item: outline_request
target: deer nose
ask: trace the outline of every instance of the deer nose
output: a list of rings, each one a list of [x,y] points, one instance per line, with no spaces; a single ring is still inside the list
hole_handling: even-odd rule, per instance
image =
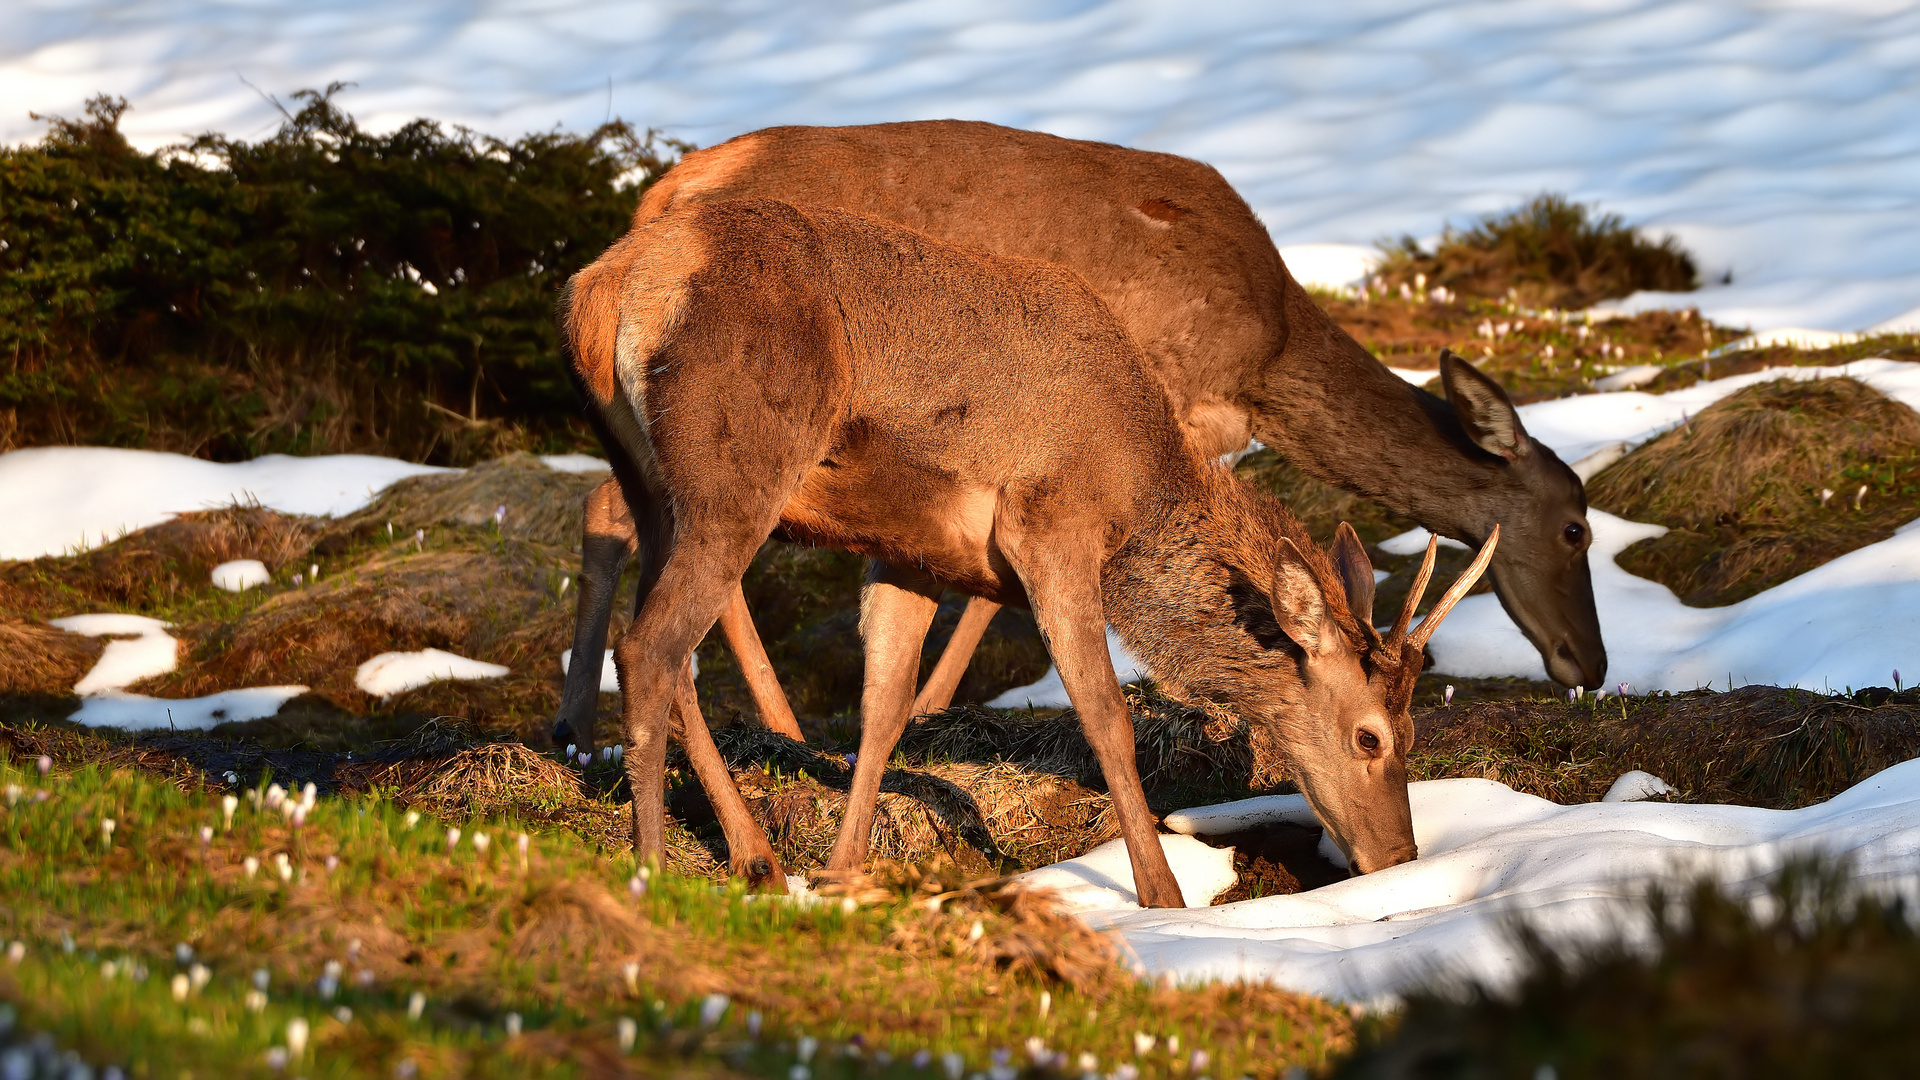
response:
[[[1562,685],[1571,686],[1600,687],[1605,673],[1604,652],[1598,658],[1581,658],[1569,640],[1563,639],[1555,645],[1548,667],[1551,678]]]

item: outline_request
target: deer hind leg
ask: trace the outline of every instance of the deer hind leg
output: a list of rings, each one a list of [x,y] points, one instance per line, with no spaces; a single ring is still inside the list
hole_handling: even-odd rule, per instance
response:
[[[741,585],[735,582],[727,609],[720,618],[722,632],[739,665],[763,727],[798,741],[805,741],[752,619]]]
[[[981,597],[972,597],[933,671],[913,703],[910,715],[918,716],[940,711],[950,705],[954,694],[987,627],[1002,605]]]
[[[576,743],[590,752],[594,743],[594,730],[605,645],[614,598],[622,572],[638,543],[635,525],[617,479],[609,478],[589,493],[585,501],[582,563],[578,578],[576,617],[570,663],[552,733],[554,745]]]
[[[1090,550],[1078,554],[1057,546],[1048,552],[1009,553],[1028,593],[1041,632],[1102,769],[1128,851],[1140,904],[1147,907],[1184,907],[1184,899],[1159,840],[1137,768],[1133,725],[1107,651],[1097,555]]]
[[[885,767],[908,721],[915,677],[919,666],[921,648],[937,607],[941,586],[929,574],[875,562],[870,568],[869,580],[862,594],[861,632],[865,651],[865,673],[861,707],[862,733],[845,815],[826,866],[826,876],[845,876],[862,868],[869,846],[879,790]]]
[[[645,861],[665,859],[664,769],[670,707],[676,702],[693,650],[719,617],[767,531],[742,522],[681,521],[680,538],[674,541],[665,510],[650,494],[631,500],[644,558],[636,617],[614,649],[623,698],[623,719],[627,737],[626,769],[633,794],[633,837],[636,854]],[[696,706],[683,725],[688,744],[712,745]],[[717,776],[703,775],[712,798],[715,786],[732,784],[722,765]]]
[[[734,875],[745,879],[751,887],[771,893],[786,893],[786,877],[764,831],[752,817],[711,734],[700,709],[690,665],[682,671],[677,683],[674,706],[681,738],[691,764],[715,810],[727,841],[730,869]]]

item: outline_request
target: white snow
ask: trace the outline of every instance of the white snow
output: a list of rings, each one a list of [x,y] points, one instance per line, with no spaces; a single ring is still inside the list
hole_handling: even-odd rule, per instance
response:
[[[271,576],[263,563],[253,558],[225,562],[214,567],[211,572],[211,580],[216,587],[233,592],[242,592],[249,588],[267,584],[271,581]]]
[[[1920,883],[1920,760],[1894,766],[1825,803],[1789,812],[1737,806],[1620,802],[1560,806],[1482,779],[1453,779],[1410,784],[1415,834],[1422,854],[1416,861],[1298,894],[1267,897],[1209,908],[1143,910],[1136,908],[1122,857],[1081,870],[1081,859],[1036,871],[1028,880],[1055,883],[1066,868],[1078,881],[1069,898],[1091,925],[1116,928],[1150,977],[1170,973],[1182,981],[1259,979],[1307,993],[1367,1002],[1390,998],[1431,977],[1471,975],[1499,987],[1517,975],[1520,958],[1509,933],[1509,920],[1517,914],[1558,943],[1592,940],[1641,927],[1641,898],[1649,885],[1712,876],[1739,895],[1753,895],[1788,858],[1816,854],[1849,857],[1859,886],[1915,892]],[[1312,819],[1301,796],[1279,796],[1169,816],[1195,833],[1226,832],[1264,821]]]
[[[574,453],[559,455],[544,455],[538,459],[552,470],[573,473],[589,473],[610,471],[610,465],[606,460],[587,454]]]
[[[204,697],[185,699],[161,699],[128,692],[124,689],[140,680],[173,671],[177,661],[177,641],[164,631],[170,624],[149,617],[116,613],[77,615],[49,621],[51,626],[82,635],[113,637],[94,666],[73,689],[82,699],[81,708],[67,718],[72,722],[134,730],[167,727],[182,729],[208,728],[223,722],[257,719],[275,714],[284,702],[306,692],[306,686],[271,686],[231,690]]]
[[[44,447],[0,453],[0,559],[30,559],[103,544],[127,532],[158,524],[176,513],[255,501],[272,510],[305,515],[340,515],[363,507],[382,489],[403,477],[450,471],[382,457],[349,454],[305,458],[273,454],[242,463],[220,464],[170,453],[98,447]]]
[[[81,696],[121,690],[143,679],[174,671],[177,661],[177,641],[164,631],[170,624],[160,620],[131,614],[104,613],[80,615],[50,620],[50,625],[69,632],[89,636],[111,636],[99,660],[74,688],[74,693]]]
[[[1123,840],[1110,840],[1079,857],[1022,874],[1018,880],[1028,888],[1051,890],[1061,907],[1071,912],[1139,908],[1129,857]],[[1236,882],[1232,848],[1214,848],[1187,835],[1160,835],[1161,844],[1188,907],[1204,908]]]
[[[380,653],[358,666],[355,676],[356,687],[373,696],[383,698],[443,680],[472,680],[502,677],[511,671],[506,666],[471,659],[437,649]]]
[[[1408,556],[1423,554],[1433,534],[1424,528],[1418,527],[1383,541],[1376,546],[1381,550],[1391,555]],[[1466,550],[1466,544],[1448,537],[1439,537],[1439,547]]]
[[[615,693],[619,691],[618,677],[612,648],[604,651],[599,688],[600,692]],[[560,660],[563,675],[569,672],[572,653],[572,648],[563,650]],[[690,665],[693,677],[697,680],[699,673],[698,655],[694,654],[690,659]]]
[[[1599,801],[1606,803],[1641,801],[1672,793],[1674,789],[1660,778],[1642,770],[1630,770],[1616,779]]]
[[[45,129],[28,112],[78,116],[88,95],[121,94],[133,103],[122,129],[147,149],[211,129],[254,140],[272,133],[280,117],[264,96],[350,81],[338,102],[376,131],[426,115],[510,137],[555,126],[585,131],[612,114],[705,145],[773,123],[839,124],[940,117],[979,119],[1195,156],[1218,166],[1285,245],[1360,245],[1409,233],[1424,237],[1545,190],[1560,190],[1677,236],[1698,255],[1708,288],[1687,295],[1641,294],[1622,306],[1695,305],[1724,324],[1854,331],[1920,320],[1920,8],[1894,0],[1778,3],[1771,0],[1633,0],[1516,6],[1503,0],[1303,5],[1158,3],[1124,0],[1045,5],[996,0],[957,4],[878,0],[849,5],[768,0],[576,0],[563,4],[409,0],[321,8],[199,0],[17,0],[0,10],[0,141],[30,140]],[[1334,250],[1324,261],[1301,253],[1301,268],[1329,283],[1353,273]]]
[[[210,728],[223,723],[261,719],[275,715],[286,702],[306,692],[307,686],[286,685],[247,688],[224,691],[203,697],[184,699],[162,699],[118,691],[109,691],[83,699],[81,708],[68,717],[69,721],[94,726],[107,726],[135,730],[169,728],[182,730]]]
[[[1037,681],[1029,685],[1007,690],[986,703],[988,707],[1009,709],[1028,708],[1064,708],[1071,704],[1056,665],[1050,665],[1046,673]],[[1122,683],[1131,683],[1147,676],[1147,670],[1142,662],[1133,657],[1114,630],[1108,626],[1106,633],[1109,658],[1116,675]]]

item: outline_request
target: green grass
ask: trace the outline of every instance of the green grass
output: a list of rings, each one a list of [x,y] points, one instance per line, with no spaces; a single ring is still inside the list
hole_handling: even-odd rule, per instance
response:
[[[22,960],[0,965],[0,996],[17,1008],[22,1032],[43,1032],[97,1064],[120,1063],[136,1076],[263,1075],[296,1019],[310,1028],[301,1076],[391,1076],[411,1061],[419,1076],[623,1075],[622,1068],[787,1076],[803,1034],[818,1040],[813,1076],[930,1075],[911,1066],[914,1053],[960,1054],[969,1070],[984,1070],[998,1049],[1026,1058],[1029,1038],[1069,1057],[1135,1063],[1145,1076],[1179,1076],[1192,1049],[1206,1050],[1220,1075],[1275,1075],[1295,1063],[1318,1068],[1345,1044],[1344,1013],[1323,1003],[1259,988],[1158,989],[1111,963],[1081,988],[985,962],[969,934],[977,919],[985,946],[1018,939],[1024,925],[1014,913],[952,900],[941,913],[886,892],[809,904],[744,896],[738,888],[658,872],[633,896],[631,858],[600,854],[566,832],[535,833],[523,868],[513,840],[522,830],[512,819],[461,821],[462,839],[449,849],[447,823],[415,816],[380,796],[320,800],[301,828],[253,803],[266,784],[251,788],[225,829],[216,789],[183,790],[131,769],[59,768],[43,781],[29,762],[0,761],[0,784],[19,789],[0,817],[0,934],[25,946]],[[212,978],[175,1000],[176,945],[183,942]],[[713,1030],[697,1022],[701,1003],[717,992],[730,1004]],[[623,1017],[639,1031],[629,1059],[618,1045]],[[1153,1033],[1161,1049],[1135,1057],[1133,1033]],[[343,965],[331,997],[320,986],[329,960]],[[266,1001],[248,1001],[256,971],[266,971]],[[748,1034],[747,1015],[759,1011],[766,1025],[757,1039]],[[471,844],[475,832],[493,838],[484,854]],[[1167,1035],[1184,1039],[1179,1055],[1165,1051]],[[521,1035],[507,1035],[508,1014],[520,1016]],[[419,1017],[408,1015],[414,993],[425,998]],[[108,843],[99,823],[116,822]]]

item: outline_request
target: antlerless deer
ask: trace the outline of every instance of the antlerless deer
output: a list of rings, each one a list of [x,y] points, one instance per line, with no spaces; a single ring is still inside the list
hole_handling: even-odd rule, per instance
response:
[[[1590,539],[1581,480],[1548,449],[1529,438],[1501,387],[1456,357],[1442,356],[1443,400],[1403,382],[1342,331],[1288,273],[1263,226],[1217,171],[1190,159],[970,122],[931,121],[836,128],[786,127],[763,130],[690,154],[649,189],[636,215],[636,225],[699,201],[761,196],[842,208],[894,221],[954,243],[1059,263],[1080,273],[1133,337],[1189,435],[1209,454],[1237,453],[1255,437],[1316,478],[1381,502],[1445,536],[1479,545],[1498,522],[1506,532],[1490,571],[1500,601],[1538,650],[1551,677],[1569,685],[1600,686],[1606,667],[1586,555]],[[612,481],[590,499],[574,656],[601,654],[615,585],[634,538]],[[797,738],[800,733],[746,612],[744,598],[736,597],[721,624],[766,726]],[[917,713],[946,706],[995,607],[989,600],[974,600],[915,706]],[[559,741],[591,744],[598,675],[594,665],[578,665],[568,677],[556,728]],[[580,349],[613,349],[613,326],[581,328]]]
[[[1123,327],[1076,273],[1051,264],[957,248],[900,226],[837,210],[745,199],[692,205],[640,224],[572,282],[563,310],[570,356],[627,497],[642,556],[640,609],[617,645],[637,854],[664,856],[663,775],[670,705],[691,699],[688,657],[725,608],[759,546],[776,527],[801,540],[867,554],[878,563],[861,605],[866,658],[862,740],[847,810],[827,869],[847,872],[863,861],[881,774],[908,716],[920,649],[942,587],[1031,607],[1108,783],[1142,904],[1176,906],[1183,900],[1156,836],[1134,761],[1130,716],[1107,658],[1103,627],[1110,621],[1174,694],[1214,699],[1278,735],[1311,806],[1361,873],[1415,857],[1404,762],[1413,733],[1408,707],[1426,636],[1493,556],[1496,527],[1473,568],[1410,635],[1416,592],[1384,642],[1370,627],[1373,579],[1359,540],[1345,528],[1330,560],[1285,509],[1230,475],[1190,438]],[[747,815],[695,709],[682,707],[689,754],[722,818],[736,866],[778,888],[781,874],[763,834]]]

